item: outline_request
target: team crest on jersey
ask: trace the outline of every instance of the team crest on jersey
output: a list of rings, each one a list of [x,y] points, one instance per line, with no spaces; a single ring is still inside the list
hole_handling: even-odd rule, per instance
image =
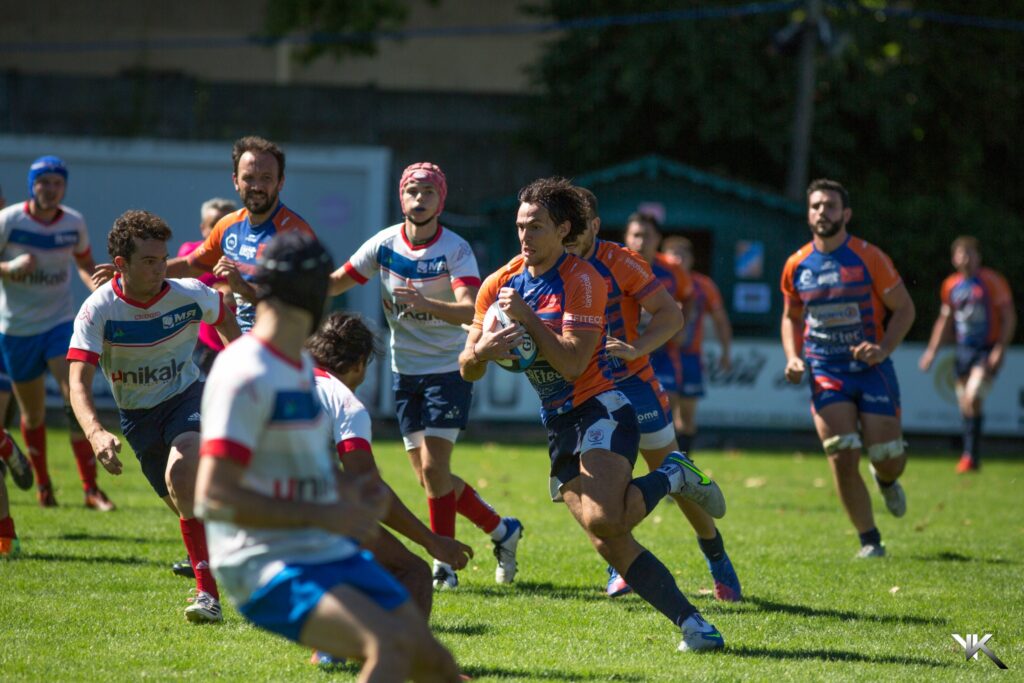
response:
[[[225,251],[230,251],[234,252],[238,245],[238,236],[233,233],[229,233],[225,238],[224,243]]]
[[[802,270],[797,283],[798,287],[804,289],[814,287],[816,284],[814,273],[808,269]]]

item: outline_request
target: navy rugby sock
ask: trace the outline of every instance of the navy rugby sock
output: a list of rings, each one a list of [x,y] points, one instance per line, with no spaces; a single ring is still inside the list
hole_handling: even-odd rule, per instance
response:
[[[676,437],[679,450],[684,453],[689,454],[692,448],[693,435],[686,434],[681,432],[677,432]]]
[[[724,543],[720,532],[716,527],[716,536],[712,539],[705,539],[698,537],[698,542],[701,549],[708,560],[714,562],[720,560],[725,556]]]
[[[643,497],[646,511],[645,516],[651,513],[665,495],[667,495],[671,487],[671,483],[667,475],[657,469],[645,475],[631,480],[632,485],[639,489]]]
[[[963,421],[963,451],[977,462],[980,458],[979,445],[983,418],[980,414],[972,418],[965,417]]]
[[[880,545],[881,541],[881,535],[876,526],[868,531],[860,534],[859,535],[860,542],[862,546],[869,545]]]
[[[690,616],[698,611],[686,598],[679,589],[671,573],[650,551],[644,550],[633,562],[623,576],[633,591],[679,627]]]

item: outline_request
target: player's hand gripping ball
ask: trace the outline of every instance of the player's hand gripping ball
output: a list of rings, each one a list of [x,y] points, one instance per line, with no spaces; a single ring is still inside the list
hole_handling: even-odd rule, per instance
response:
[[[531,366],[537,357],[537,345],[529,334],[524,333],[521,342],[516,346],[510,349],[510,354],[516,356],[516,360],[500,359],[493,361],[501,367],[511,372],[523,372]],[[487,311],[483,323],[483,330],[503,329],[515,324],[499,307],[497,302],[493,302]]]

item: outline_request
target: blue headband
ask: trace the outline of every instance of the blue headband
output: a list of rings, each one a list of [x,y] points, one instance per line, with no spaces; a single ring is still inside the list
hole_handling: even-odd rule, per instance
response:
[[[68,177],[68,172],[62,159],[56,156],[50,155],[40,157],[34,161],[30,167],[28,174],[28,189],[30,198],[34,196],[33,188],[36,181],[40,176],[47,174],[60,174],[66,181]]]

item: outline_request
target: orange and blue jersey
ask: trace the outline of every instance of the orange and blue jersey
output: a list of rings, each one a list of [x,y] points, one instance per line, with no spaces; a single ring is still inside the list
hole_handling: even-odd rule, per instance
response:
[[[251,223],[249,209],[243,208],[221,218],[202,244],[187,256],[188,264],[210,272],[223,255],[235,263],[242,278],[248,282],[256,272],[257,261],[266,246],[276,234],[293,230],[298,230],[315,236],[307,222],[281,202],[267,220],[257,226]],[[249,301],[236,297],[238,308],[236,315],[244,332],[251,328],[255,315],[255,305]]]
[[[1004,277],[994,270],[983,267],[970,277],[957,272],[943,280],[941,290],[941,299],[944,306],[949,307],[954,319],[957,345],[979,349],[989,348],[998,342],[1002,334],[1003,310],[1013,306],[1012,293]]]
[[[684,341],[680,347],[680,353],[684,355],[700,355],[702,350],[703,336],[703,320],[706,315],[722,308],[723,302],[719,289],[707,275],[691,271],[689,274],[692,280],[693,290],[693,304],[691,313],[686,320],[685,335]]]
[[[852,348],[863,342],[879,343],[883,336],[886,311],[882,296],[900,284],[902,280],[889,257],[878,248],[859,238],[849,237],[842,245],[828,254],[817,250],[812,241],[791,255],[785,264],[781,281],[781,289],[791,308],[802,310],[805,324],[803,331],[803,354],[811,368],[842,372],[859,372],[867,369],[868,365],[853,358]]]
[[[607,293],[604,280],[591,264],[578,257],[565,252],[553,267],[536,277],[531,275],[522,256],[518,256],[485,280],[477,296],[473,327],[480,331],[487,311],[503,286],[515,289],[546,326],[559,336],[570,330],[602,332],[602,336],[585,371],[576,381],[566,380],[540,353],[525,373],[542,401],[541,417],[545,425],[555,416],[567,413],[591,398],[614,388],[604,347],[604,314],[607,301]]]
[[[588,260],[604,280],[608,291],[608,297],[605,313],[607,336],[631,343],[639,336],[638,329],[641,311],[641,302],[664,287],[645,260],[638,254],[617,243],[596,239],[594,253]],[[647,355],[643,355],[631,361],[609,356],[608,360],[613,379],[617,382],[633,375],[640,375],[641,379],[648,381],[654,377]]]

